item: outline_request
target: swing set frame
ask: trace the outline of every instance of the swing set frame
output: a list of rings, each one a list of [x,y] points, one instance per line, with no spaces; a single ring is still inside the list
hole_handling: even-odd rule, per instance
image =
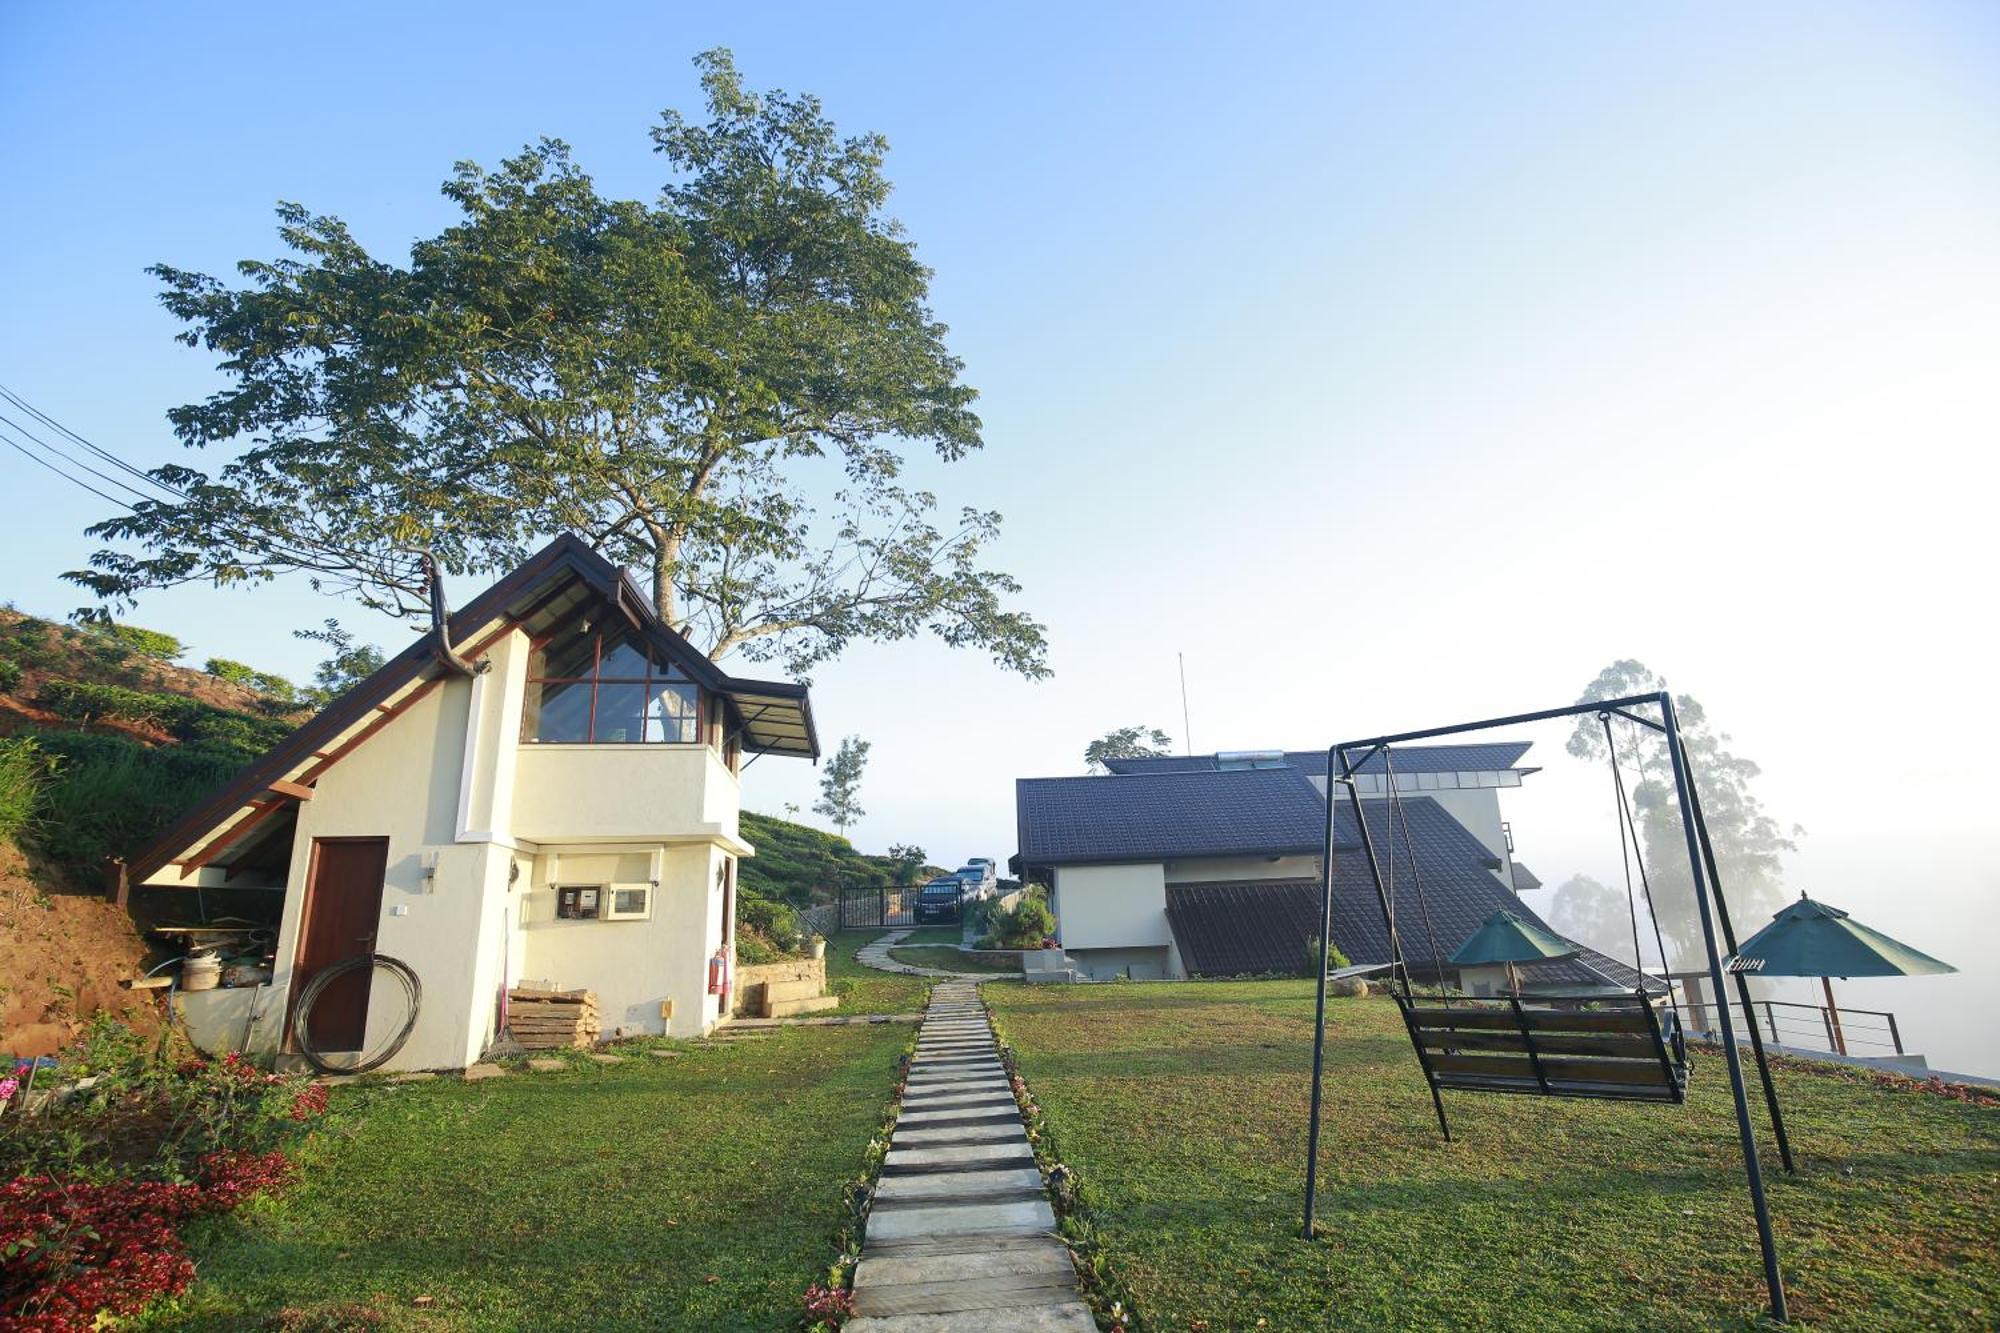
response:
[[[1670,694],[1661,691],[1336,743],[1328,749],[1329,790],[1322,867],[1320,958],[1326,958],[1332,945],[1337,789],[1343,789],[1357,824],[1389,940],[1392,984],[1400,973],[1405,1001],[1409,998],[1409,977],[1397,931],[1389,884],[1385,883],[1354,775],[1373,758],[1397,744],[1585,715],[1620,718],[1664,735],[1677,796],[1710,978],[1713,982],[1720,1041],[1729,1073],[1747,1180],[1760,1243],[1772,1318],[1787,1322],[1787,1305],[1728,991],[1725,955],[1734,956],[1737,944],[1697,788]],[[1325,1071],[1327,968],[1318,967],[1304,1209],[1304,1237],[1315,1237],[1319,1150]],[[1748,1034],[1784,1168],[1789,1173],[1796,1170],[1761,1035],[1752,1021]],[[1736,972],[1737,999],[1751,1012],[1747,978]],[[1427,1079],[1448,1142],[1449,1130],[1437,1085]],[[1657,707],[1659,721],[1634,711]]]

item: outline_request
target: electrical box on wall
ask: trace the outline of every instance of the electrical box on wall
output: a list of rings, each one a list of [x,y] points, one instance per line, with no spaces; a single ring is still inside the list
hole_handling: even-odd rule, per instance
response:
[[[670,999],[660,1001],[660,1017],[664,1020],[672,1020],[674,1013],[674,1001]]]

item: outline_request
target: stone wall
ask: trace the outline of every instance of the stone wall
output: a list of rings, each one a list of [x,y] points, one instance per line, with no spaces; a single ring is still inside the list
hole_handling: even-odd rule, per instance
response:
[[[825,964],[823,959],[787,959],[776,963],[740,967],[736,973],[736,982],[732,998],[732,1013],[738,1016],[754,1016],[763,1013],[764,986],[774,982],[810,982],[816,985],[818,994],[825,992]]]
[[[804,929],[810,934],[815,933],[823,937],[830,937],[839,926],[839,903],[827,903],[797,910],[797,915]]]

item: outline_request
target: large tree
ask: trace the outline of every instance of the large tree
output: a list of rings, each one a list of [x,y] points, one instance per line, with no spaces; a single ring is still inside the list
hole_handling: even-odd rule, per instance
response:
[[[1576,874],[1555,889],[1547,914],[1548,922],[1566,937],[1621,960],[1630,960],[1633,955],[1631,905],[1623,894],[1587,875]],[[1642,923],[1642,946],[1649,970],[1659,966],[1649,958],[1655,949]]]
[[[1106,761],[1111,759],[1161,757],[1170,754],[1171,737],[1160,729],[1134,725],[1113,730],[1086,745],[1084,756],[1088,770],[1096,774],[1107,771]]]
[[[903,480],[913,449],[953,462],[983,444],[972,391],[928,306],[930,273],[888,212],[883,138],[840,135],[815,97],[746,90],[726,50],[699,56],[708,117],[698,124],[668,110],[652,136],[670,176],[656,204],[604,198],[559,141],[543,140],[491,171],[463,162],[442,189],[462,216],[397,264],[372,256],[341,221],[289,203],[278,209],[285,258],[240,263],[241,285],[162,265],[163,304],[187,325],[181,340],[217,353],[228,383],[209,398],[168,414],[186,446],[241,448],[214,473],[171,464],[152,474],[175,498],[142,504],[90,530],[114,542],[72,577],[117,605],[148,589],[194,581],[237,582],[302,572],[320,587],[408,617],[424,611],[420,550],[456,574],[504,568],[555,531],[572,530],[647,576],[659,612],[718,657],[734,649],[803,674],[856,639],[901,639],[928,631],[1034,678],[1046,674],[1043,627],[1004,602],[1019,586],[980,560],[1001,516],[973,506],[944,518],[934,495]]]
[[[1685,743],[1731,916],[1739,939],[1749,936],[1782,903],[1782,855],[1795,849],[1796,826],[1787,833],[1765,809],[1750,786],[1761,769],[1729,749],[1730,735],[1716,731],[1701,704],[1688,694],[1674,694],[1676,718]],[[1611,719],[1612,741],[1624,770],[1661,929],[1677,969],[1702,963],[1701,937],[1680,810],[1664,739],[1659,732],[1620,718]],[[1585,689],[1579,703],[1666,690],[1666,681],[1639,662],[1627,659],[1612,663]],[[1607,753],[1604,726],[1596,716],[1580,717],[1566,748],[1576,757],[1603,761]]]

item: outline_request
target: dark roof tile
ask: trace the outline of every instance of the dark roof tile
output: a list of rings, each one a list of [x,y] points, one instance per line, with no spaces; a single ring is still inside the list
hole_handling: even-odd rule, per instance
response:
[[[1020,863],[1027,867],[1237,855],[1299,854],[1319,851],[1324,841],[1325,803],[1296,769],[1019,779],[1016,784]]]

